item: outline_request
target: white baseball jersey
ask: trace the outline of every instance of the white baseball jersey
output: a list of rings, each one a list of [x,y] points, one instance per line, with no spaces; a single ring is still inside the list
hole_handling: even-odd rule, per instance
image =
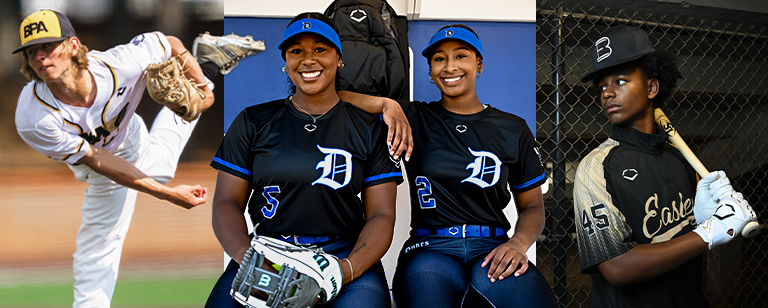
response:
[[[96,99],[90,108],[69,106],[55,98],[46,84],[42,82],[32,81],[26,84],[19,97],[16,113],[16,127],[21,138],[34,149],[54,160],[74,164],[86,154],[88,149],[86,142],[96,147],[112,152],[122,143],[126,136],[128,124],[132,118],[145,89],[145,70],[151,63],[159,63],[171,57],[171,46],[164,34],[157,31],[136,36],[128,44],[119,45],[104,52],[91,50],[88,54],[89,69],[95,81]]]

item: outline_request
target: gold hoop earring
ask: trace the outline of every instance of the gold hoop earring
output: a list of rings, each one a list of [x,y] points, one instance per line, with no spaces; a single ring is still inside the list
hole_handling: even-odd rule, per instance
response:
[[[429,82],[432,84],[435,84],[432,76],[430,74],[429,78]]]
[[[287,74],[286,67],[283,67],[282,70],[282,72]]]
[[[342,62],[339,67],[339,70],[343,69],[345,65],[343,62]]]

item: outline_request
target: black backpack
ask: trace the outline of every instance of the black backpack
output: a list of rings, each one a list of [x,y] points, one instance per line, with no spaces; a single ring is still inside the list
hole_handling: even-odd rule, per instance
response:
[[[340,78],[339,89],[377,96],[383,96],[398,100],[409,100],[409,60],[407,30],[407,19],[403,16],[397,16],[393,8],[384,0],[336,0],[329,5],[324,14],[332,19],[340,33],[343,56],[344,68],[339,70]]]

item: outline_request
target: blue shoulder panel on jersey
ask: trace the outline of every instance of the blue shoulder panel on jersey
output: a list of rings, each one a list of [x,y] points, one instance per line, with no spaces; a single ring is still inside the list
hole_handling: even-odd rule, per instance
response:
[[[372,176],[364,179],[363,182],[365,183],[377,180],[382,178],[393,177],[402,177],[402,172],[391,172],[389,173],[388,173]]]
[[[251,171],[223,160],[222,159],[218,157],[214,157],[213,161],[221,164],[227,167],[250,176],[252,176],[252,172]]]
[[[541,175],[527,182],[517,185],[513,185],[512,188],[517,190],[525,188],[530,185],[540,181],[546,177],[546,175],[547,174],[543,173]]]

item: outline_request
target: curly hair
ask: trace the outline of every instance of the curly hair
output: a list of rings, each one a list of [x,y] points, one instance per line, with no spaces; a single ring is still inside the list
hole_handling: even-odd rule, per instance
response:
[[[21,68],[19,72],[25,76],[29,81],[35,80],[39,82],[43,81],[35,72],[29,64],[29,58],[25,50],[21,52],[22,58],[22,64]],[[71,57],[74,65],[81,69],[88,69],[89,65],[88,61],[87,54],[89,50],[84,44],[80,44],[78,50],[75,55]],[[69,50],[71,43],[69,39],[67,39],[61,42],[63,50]]]
[[[317,12],[305,12],[297,15],[291,19],[286,28],[297,21],[303,19],[307,19],[307,18],[320,20],[331,27],[339,35],[339,31],[332,20],[327,16],[321,13]],[[288,90],[287,90],[290,95],[294,95],[297,89],[295,85],[289,77],[287,77]],[[340,75],[337,70],[335,81],[335,86],[337,90],[340,90]],[[341,54],[339,50],[336,51]],[[342,48],[339,45],[338,48]]]
[[[672,92],[676,89],[678,80],[684,78],[676,65],[676,55],[665,51],[655,51],[644,56],[638,60],[644,75],[649,79],[654,78],[659,81],[659,89],[657,94],[653,101],[654,107],[659,108],[663,107],[671,96]]]

